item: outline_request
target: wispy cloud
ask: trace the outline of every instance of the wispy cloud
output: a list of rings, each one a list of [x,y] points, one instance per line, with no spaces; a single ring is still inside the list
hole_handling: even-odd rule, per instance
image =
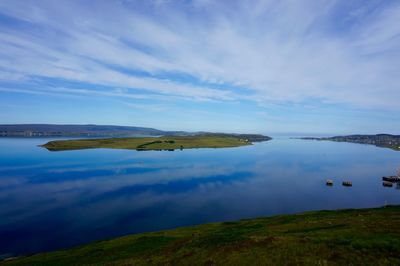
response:
[[[144,104],[132,103],[121,101],[118,102],[134,109],[147,111],[150,112],[160,112],[167,111],[168,109],[168,107],[166,105],[162,104]]]
[[[108,91],[87,90],[55,86],[52,91],[42,92],[43,88],[16,89],[15,92],[82,94],[135,98],[140,98],[136,90],[140,89],[148,93],[199,101],[205,100],[226,101],[249,100],[259,104],[298,102],[316,99],[321,102],[336,103],[365,108],[398,109],[400,56],[400,3],[395,1],[371,1],[375,4],[364,5],[364,1],[354,1],[347,3],[332,0],[318,1],[271,1],[267,0],[249,1],[100,1],[63,1],[61,9],[59,1],[25,1],[5,0],[0,2],[0,81],[17,84],[21,80],[28,82],[33,79],[50,78],[105,86],[109,87]],[[117,93],[116,88],[125,88],[124,92]]]

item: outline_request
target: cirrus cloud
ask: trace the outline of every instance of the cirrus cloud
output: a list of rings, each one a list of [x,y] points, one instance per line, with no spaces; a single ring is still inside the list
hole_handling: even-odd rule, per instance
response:
[[[341,1],[330,0],[318,1],[307,0],[295,1],[291,0],[279,1],[262,0],[250,1],[130,1],[126,0],[112,1],[25,1],[5,0],[0,2],[0,79],[4,90],[10,91],[13,85],[26,84],[29,88],[15,88],[18,93],[30,90],[34,93],[83,94],[135,98],[138,90],[166,99],[170,97],[196,101],[251,101],[259,105],[294,103],[312,100],[324,103],[342,104],[357,108],[388,110],[398,109],[400,55],[400,4],[396,1]],[[105,86],[110,91],[98,90],[90,86],[86,89],[63,88],[63,81],[71,81],[83,84]],[[50,79],[59,84],[41,87],[29,86],[33,81]],[[124,93],[116,93],[116,88],[124,88]]]

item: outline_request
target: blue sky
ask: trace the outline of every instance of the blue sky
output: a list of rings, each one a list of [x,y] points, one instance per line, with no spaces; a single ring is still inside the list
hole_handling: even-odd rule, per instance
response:
[[[400,1],[382,0],[285,0],[281,1],[263,0],[242,1],[180,0],[141,1],[137,0],[39,0],[1,0],[0,5],[0,123],[14,123],[103,124],[144,126],[170,130],[276,133],[282,132],[313,133],[400,133]]]

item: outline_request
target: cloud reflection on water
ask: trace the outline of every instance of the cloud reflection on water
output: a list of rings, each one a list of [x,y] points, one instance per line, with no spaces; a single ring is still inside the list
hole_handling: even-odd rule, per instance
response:
[[[291,213],[306,210],[377,206],[385,203],[400,203],[398,190],[382,188],[380,177],[393,171],[400,161],[400,153],[371,146],[322,142],[311,142],[285,139],[273,141],[239,149],[211,149],[168,152],[142,152],[117,150],[91,150],[55,153],[29,148],[31,143],[27,141],[26,152],[10,153],[0,152],[0,253],[22,253],[59,248],[130,233],[162,229],[206,222],[230,220],[282,213]],[[351,188],[341,187],[342,178],[351,179],[355,185]],[[325,178],[334,178],[334,187],[325,187]],[[40,167],[23,160],[33,155]],[[22,167],[11,167],[13,159]],[[5,145],[4,140],[0,140],[0,145]]]

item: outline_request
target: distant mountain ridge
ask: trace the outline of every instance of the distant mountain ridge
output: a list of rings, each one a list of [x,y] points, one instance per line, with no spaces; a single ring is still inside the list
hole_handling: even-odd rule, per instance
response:
[[[224,133],[202,132],[170,131],[166,131],[153,128],[129,126],[100,125],[90,124],[84,125],[68,124],[4,124],[0,126],[0,137],[61,137],[122,137],[145,136],[184,136],[197,135],[220,136],[232,136],[244,139],[253,142],[266,141],[271,139],[270,137],[259,134],[236,134]]]
[[[165,131],[152,128],[129,126],[99,125],[89,124],[85,125],[65,124],[4,124],[0,126],[0,136],[19,136],[23,137],[44,136],[113,136],[148,135],[154,136],[159,135],[168,135],[187,134],[187,132],[179,131]]]

